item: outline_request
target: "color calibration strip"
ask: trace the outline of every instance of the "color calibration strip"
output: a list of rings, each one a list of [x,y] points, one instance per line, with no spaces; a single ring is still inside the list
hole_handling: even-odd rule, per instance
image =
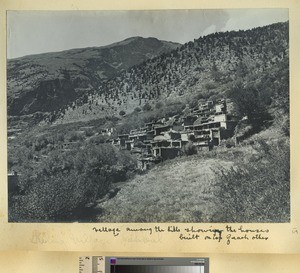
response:
[[[104,273],[105,271],[105,260],[103,256],[80,256],[79,259],[79,273]]]

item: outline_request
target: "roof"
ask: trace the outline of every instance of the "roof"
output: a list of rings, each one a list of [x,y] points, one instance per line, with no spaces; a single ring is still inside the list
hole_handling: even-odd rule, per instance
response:
[[[120,137],[125,137],[125,136],[129,137],[129,134],[121,134],[117,136]]]
[[[166,128],[171,127],[171,125],[164,125],[160,126],[155,126],[155,129]]]
[[[154,136],[153,141],[164,141],[169,140],[172,138],[168,135],[159,135],[155,137]]]

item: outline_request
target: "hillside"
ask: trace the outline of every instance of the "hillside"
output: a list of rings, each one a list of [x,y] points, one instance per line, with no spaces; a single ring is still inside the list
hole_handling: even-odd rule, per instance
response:
[[[37,112],[51,112],[59,109],[86,93],[96,89],[102,82],[115,77],[121,72],[156,56],[169,51],[179,46],[179,44],[163,41],[153,38],[132,37],[120,42],[106,46],[67,50],[66,51],[34,55],[8,60],[7,71],[7,87],[8,115],[17,116],[31,114]]]
[[[196,222],[284,222],[289,221],[289,141],[276,128],[272,128],[272,134],[259,133],[250,139],[256,143],[239,146],[229,149],[218,147],[212,152],[202,153],[194,156],[177,158],[158,165],[143,175],[138,175],[122,186],[116,196],[110,199],[99,202],[89,213],[95,216],[89,220],[100,222]]]
[[[183,160],[178,160],[169,162],[162,166],[158,166],[154,168],[147,174],[139,176],[127,183],[115,197],[103,203],[98,204],[96,209],[102,209],[103,215],[99,215],[97,222],[210,222],[216,209],[213,198],[213,193],[212,191],[214,174],[212,170],[214,168],[226,167],[226,169],[230,168],[234,163],[230,161],[209,159],[186,158]]]
[[[47,81],[40,81],[42,87],[28,89],[22,96],[23,107],[19,116],[10,116],[8,122],[8,168],[12,177],[19,180],[15,192],[10,190],[9,207],[9,221],[31,221],[58,222],[62,221],[157,222],[288,222],[290,218],[289,105],[289,54],[288,23],[279,23],[246,31],[236,31],[211,34],[121,71],[114,77],[96,81],[94,86],[73,88],[75,71],[65,69],[60,72],[63,76],[47,89]],[[135,42],[136,37],[117,43],[117,47],[126,47]],[[41,112],[60,97],[59,101],[51,113]],[[13,99],[18,93],[13,93],[8,97],[9,106],[16,106],[18,99]],[[34,86],[31,75],[24,83]]]
[[[245,85],[259,85],[263,92],[271,92],[273,96],[278,90],[283,90],[288,98],[288,77],[281,79],[285,75],[277,75],[282,70],[286,71],[288,67],[288,21],[245,31],[236,31],[217,33],[202,37],[175,49],[122,72],[119,76],[101,84],[98,89],[89,96],[85,95],[74,103],[62,109],[56,116],[62,122],[69,122],[75,120],[86,120],[105,115],[118,115],[122,109],[125,113],[130,113],[137,107],[142,107],[147,103],[153,107],[159,101],[166,104],[178,101],[194,104],[199,99],[214,99],[222,97],[239,81]]]

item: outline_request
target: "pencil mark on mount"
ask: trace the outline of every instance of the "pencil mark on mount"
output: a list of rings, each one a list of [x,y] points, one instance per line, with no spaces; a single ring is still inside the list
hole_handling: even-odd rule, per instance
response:
[[[204,35],[202,30],[194,39],[184,44],[146,36],[147,27],[142,25],[146,38],[141,37],[140,33],[112,44],[31,55],[7,60],[8,162],[8,222],[78,222],[109,223],[269,223],[290,222],[289,61],[289,21],[267,24],[237,31],[231,30]],[[111,234],[117,238],[121,233],[144,234],[144,239],[132,236],[132,240],[148,241],[148,235],[170,233],[181,241],[203,240],[231,244],[238,241],[267,240],[270,230],[250,229],[244,225],[234,226],[227,225],[221,230],[187,225],[185,229],[172,224],[165,229],[159,225],[152,227],[128,227],[127,231],[95,226],[92,231],[97,234]],[[196,11],[199,26],[203,15],[213,24],[217,11],[204,12]],[[163,11],[147,11],[148,16],[159,16],[166,22]],[[280,11],[288,20],[287,10],[266,10],[275,16]],[[122,15],[119,11],[105,14],[111,19]],[[242,9],[234,11],[242,17],[250,15]],[[8,23],[12,39],[17,31]],[[45,237],[35,234],[34,241],[43,241]],[[173,19],[181,12],[168,11]],[[227,19],[233,16],[229,11],[223,10]],[[12,11],[10,18],[23,15]],[[181,29],[192,29],[187,22]],[[16,45],[9,39],[8,49]],[[264,14],[265,9],[257,9],[258,14]],[[147,15],[140,10],[140,18]],[[32,43],[28,38],[23,45]],[[291,233],[298,234],[296,227]],[[70,12],[68,16],[79,14]],[[43,40],[38,44],[48,44]]]
[[[293,234],[297,234],[298,236],[298,229],[297,228],[293,228],[292,231]]]

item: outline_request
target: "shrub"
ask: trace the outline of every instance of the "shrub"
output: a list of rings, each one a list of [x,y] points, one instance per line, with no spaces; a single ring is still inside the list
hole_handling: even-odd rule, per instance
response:
[[[89,128],[88,127],[85,131],[86,138],[87,137],[93,136],[95,132],[94,131],[93,129]]]
[[[56,136],[57,141],[60,142],[64,142],[65,138],[63,133],[58,133]]]
[[[156,103],[155,107],[156,109],[160,109],[164,106],[163,102],[160,102],[160,101]]]
[[[105,195],[110,189],[111,183],[124,180],[136,169],[136,162],[131,158],[130,154],[118,150],[110,144],[104,144],[96,146],[87,144],[83,149],[62,152],[58,151],[52,153],[34,170],[34,176],[29,177],[30,181],[26,181],[26,193],[22,196],[15,196],[10,199],[10,208],[9,217],[10,221],[28,221],[32,222],[39,221],[64,221],[70,219],[75,209],[82,207],[89,202],[93,202],[98,198]]]
[[[267,109],[271,102],[271,95],[267,91],[262,88],[262,86],[256,85],[243,86],[242,82],[238,81],[236,85],[227,92],[228,97],[234,102],[236,106],[237,112],[240,117],[247,116],[250,123],[256,126],[260,125],[264,120],[270,119]]]
[[[45,137],[47,136],[40,136],[39,138],[38,136],[34,143],[34,149],[35,151],[39,151],[45,148],[47,147],[45,146],[47,146],[49,142],[47,138]]]
[[[234,139],[230,138],[231,139],[227,139],[222,141],[221,142],[219,146],[229,148],[231,148],[235,146],[235,142]]]
[[[254,156],[251,161],[246,163],[238,162],[236,167],[233,167],[229,170],[222,169],[216,173],[217,181],[215,187],[215,196],[217,200],[217,211],[213,220],[219,222],[284,222],[289,221],[290,209],[290,177],[289,144],[283,141],[273,144],[267,144],[264,140],[260,140],[254,147],[257,151],[259,156]]]
[[[82,141],[84,139],[83,134],[82,136],[79,132],[71,131],[68,136],[67,139],[68,141],[73,142],[78,141]]]
[[[127,113],[123,110],[121,110],[119,113],[120,116],[123,116]]]
[[[212,82],[209,82],[205,84],[205,88],[208,90],[211,90],[216,88],[216,84]]]
[[[150,111],[152,109],[150,104],[148,102],[143,106],[143,110],[146,111]]]
[[[93,136],[89,139],[89,143],[91,143],[97,145],[105,143],[109,140],[109,136],[105,135],[95,135],[97,136]]]
[[[20,220],[33,222],[41,220],[48,221],[58,221],[64,218],[66,219],[68,214],[75,208],[82,204],[82,197],[85,191],[84,187],[80,185],[78,177],[75,172],[71,172],[64,176],[61,172],[54,175],[49,179],[49,176],[41,175],[36,179],[34,181],[32,187],[28,195],[16,197],[12,206],[12,213],[10,216],[11,220]]]
[[[197,154],[197,150],[195,146],[192,141],[189,141],[183,148],[183,150],[184,154],[188,156],[191,155]]]

